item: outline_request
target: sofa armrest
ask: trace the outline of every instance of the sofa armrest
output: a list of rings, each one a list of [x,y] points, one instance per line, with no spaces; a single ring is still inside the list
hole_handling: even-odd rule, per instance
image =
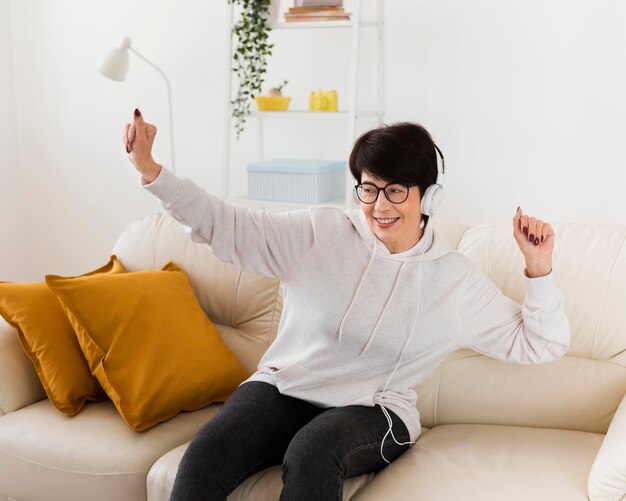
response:
[[[626,397],[625,395],[611,422],[604,440],[593,463],[588,480],[588,496],[591,501],[619,501],[626,497]]]
[[[0,415],[4,415],[43,399],[46,395],[31,361],[22,348],[17,331],[0,316]]]

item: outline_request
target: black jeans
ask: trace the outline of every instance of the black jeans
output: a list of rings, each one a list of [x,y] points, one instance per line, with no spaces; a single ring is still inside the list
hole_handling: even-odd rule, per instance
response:
[[[273,385],[264,382],[252,381],[243,384],[230,396],[214,417],[197,432],[181,460],[170,501],[223,500],[248,477],[270,466],[283,463],[283,485],[280,501],[343,500],[343,479],[379,470],[387,465],[380,453],[381,441],[388,428],[388,423],[380,407],[350,406],[324,409],[298,399],[281,395]],[[382,451],[387,459],[392,461],[408,449],[408,445],[398,446],[388,434]],[[393,424],[394,434],[400,443],[409,441],[408,429],[395,413],[389,411]]]

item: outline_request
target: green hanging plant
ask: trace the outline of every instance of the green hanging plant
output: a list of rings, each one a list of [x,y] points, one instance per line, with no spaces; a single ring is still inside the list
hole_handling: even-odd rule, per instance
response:
[[[256,95],[260,94],[266,71],[267,57],[271,55],[274,44],[268,44],[268,37],[272,27],[269,23],[269,8],[272,0],[227,0],[229,4],[239,5],[241,9],[241,16],[239,20],[233,27],[233,31],[237,39],[236,49],[233,55],[233,71],[237,74],[239,81],[239,87],[235,99],[231,101],[232,115],[235,119],[235,129],[238,140],[247,118],[250,113],[250,100]]]

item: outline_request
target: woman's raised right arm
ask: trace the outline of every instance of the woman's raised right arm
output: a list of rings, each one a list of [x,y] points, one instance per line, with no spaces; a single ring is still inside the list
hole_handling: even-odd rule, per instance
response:
[[[144,123],[141,116],[136,112],[133,124],[125,129],[124,138],[130,151],[130,160],[141,173],[143,187],[159,198],[164,209],[173,217],[191,229],[191,237],[194,242],[209,243],[214,254],[223,261],[231,263],[244,270],[284,279],[313,246],[315,236],[310,211],[302,210],[279,213],[270,213],[233,206],[210,194],[187,178],[180,178],[152,160],[151,149],[157,127]]]

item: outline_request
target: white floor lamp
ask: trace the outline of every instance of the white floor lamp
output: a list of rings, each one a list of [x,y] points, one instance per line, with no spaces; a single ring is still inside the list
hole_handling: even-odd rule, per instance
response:
[[[125,37],[122,41],[119,47],[113,49],[99,59],[96,65],[98,71],[107,77],[117,81],[123,81],[127,75],[129,64],[129,60],[128,51],[132,52],[151,66],[158,71],[165,80],[167,85],[169,110],[170,131],[171,153],[171,169],[174,174],[175,172],[174,133],[173,128],[173,118],[171,92],[171,88],[169,80],[163,71],[150,61],[134,49],[131,45],[131,38]]]

